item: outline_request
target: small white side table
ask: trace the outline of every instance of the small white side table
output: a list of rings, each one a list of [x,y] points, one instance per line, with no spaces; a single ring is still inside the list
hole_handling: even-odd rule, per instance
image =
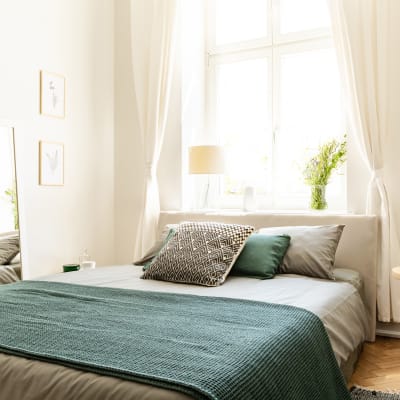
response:
[[[400,266],[392,268],[392,274],[394,278],[400,280]]]

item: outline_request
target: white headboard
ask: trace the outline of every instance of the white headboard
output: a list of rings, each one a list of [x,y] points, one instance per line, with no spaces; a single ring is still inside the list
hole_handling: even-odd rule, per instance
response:
[[[367,340],[375,341],[376,315],[376,276],[378,229],[378,220],[376,216],[353,215],[329,215],[324,213],[318,214],[279,214],[263,212],[248,213],[240,212],[161,212],[159,224],[160,230],[166,224],[187,221],[214,221],[230,223],[249,224],[256,228],[276,226],[315,225],[344,224],[345,228],[338,246],[335,262],[335,267],[348,268],[358,271],[361,275],[363,280],[363,296],[367,309],[370,329]]]

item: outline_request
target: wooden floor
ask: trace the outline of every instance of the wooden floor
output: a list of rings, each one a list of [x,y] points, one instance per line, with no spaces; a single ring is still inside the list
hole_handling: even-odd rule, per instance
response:
[[[367,387],[378,390],[400,390],[400,339],[377,337],[376,343],[365,343],[363,352],[360,357],[358,364],[349,384],[349,387],[356,385]]]

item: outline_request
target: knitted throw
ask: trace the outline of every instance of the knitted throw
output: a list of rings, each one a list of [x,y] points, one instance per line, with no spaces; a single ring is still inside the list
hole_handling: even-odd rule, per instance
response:
[[[0,352],[51,362],[82,370],[150,384],[183,392],[197,399],[230,400],[351,400],[322,322],[312,313],[296,307],[243,300],[96,287],[52,282],[26,281],[0,287]]]

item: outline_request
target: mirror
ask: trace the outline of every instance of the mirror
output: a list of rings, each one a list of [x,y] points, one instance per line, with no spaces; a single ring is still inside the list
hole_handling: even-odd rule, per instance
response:
[[[0,284],[10,283],[21,278],[21,264],[20,249],[19,226],[18,208],[17,199],[17,190],[15,160],[14,133],[12,128],[0,126]]]

